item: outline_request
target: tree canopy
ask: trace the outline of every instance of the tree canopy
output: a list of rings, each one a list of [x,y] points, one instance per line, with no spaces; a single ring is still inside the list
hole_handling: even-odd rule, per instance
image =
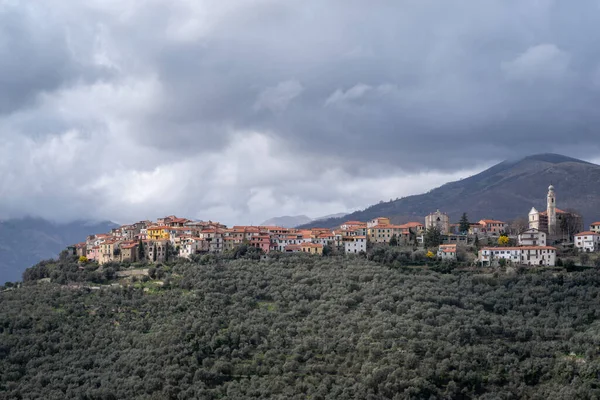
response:
[[[0,291],[0,398],[88,399],[272,399],[389,399],[472,398],[491,399],[546,398],[551,399],[596,398],[600,397],[600,308],[600,275],[596,272],[526,272],[510,275],[469,272],[444,273],[414,268],[392,268],[358,257],[322,257],[281,254],[258,260],[249,248],[226,258],[208,255],[156,265],[148,276],[129,282],[115,276],[131,269],[132,265],[104,265],[101,271],[79,266],[76,259],[48,260],[27,271],[23,285]]]

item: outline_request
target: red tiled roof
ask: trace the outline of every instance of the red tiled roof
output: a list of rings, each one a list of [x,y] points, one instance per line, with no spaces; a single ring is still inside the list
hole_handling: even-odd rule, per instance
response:
[[[482,222],[486,224],[505,224],[505,222],[497,220],[487,219],[483,219],[479,221]]]
[[[595,235],[600,235],[599,233],[590,231],[586,231],[578,233],[574,236],[578,236]]]
[[[400,225],[401,228],[407,228],[420,227],[424,227],[424,225],[422,223],[418,222],[408,222],[408,223]]]
[[[484,250],[489,250],[493,251],[502,250],[556,250],[556,248],[549,246],[520,246],[516,247],[485,247],[481,249]]]

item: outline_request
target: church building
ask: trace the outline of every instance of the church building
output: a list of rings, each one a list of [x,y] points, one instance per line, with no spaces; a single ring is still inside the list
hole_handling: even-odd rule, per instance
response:
[[[577,214],[570,212],[564,211],[556,207],[556,196],[554,186],[550,185],[548,189],[547,200],[547,207],[546,211],[539,212],[534,206],[529,213],[529,229],[535,229],[547,233],[549,239],[559,240],[562,239],[571,240],[574,234],[582,230],[583,226],[582,218]]]

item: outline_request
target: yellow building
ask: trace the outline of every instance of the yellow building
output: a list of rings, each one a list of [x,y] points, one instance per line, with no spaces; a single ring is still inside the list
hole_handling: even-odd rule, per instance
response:
[[[302,243],[301,246],[302,252],[312,254],[322,255],[323,253],[323,245],[321,244],[307,243]]]
[[[151,227],[147,228],[147,238],[151,240],[159,240],[168,239],[170,238],[169,227],[165,226],[153,226],[155,227]]]

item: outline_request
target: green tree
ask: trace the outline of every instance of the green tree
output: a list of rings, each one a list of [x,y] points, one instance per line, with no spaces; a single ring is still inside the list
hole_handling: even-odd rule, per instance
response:
[[[145,250],[143,242],[141,238],[139,241],[138,248],[138,259],[141,261],[145,259]]]
[[[393,234],[391,239],[390,240],[389,245],[392,246],[398,246],[399,244],[396,234]]]
[[[477,234],[476,233],[474,240],[474,245],[479,251],[480,244],[479,239]]]
[[[581,266],[588,266],[590,259],[590,255],[586,252],[582,252],[579,256]]]
[[[459,222],[459,231],[462,233],[466,233],[469,231],[470,225],[466,211],[465,213],[463,213]]]
[[[438,247],[442,242],[442,237],[441,232],[439,228],[434,226],[435,227],[428,228],[424,236],[424,244],[425,248],[436,247]]]

